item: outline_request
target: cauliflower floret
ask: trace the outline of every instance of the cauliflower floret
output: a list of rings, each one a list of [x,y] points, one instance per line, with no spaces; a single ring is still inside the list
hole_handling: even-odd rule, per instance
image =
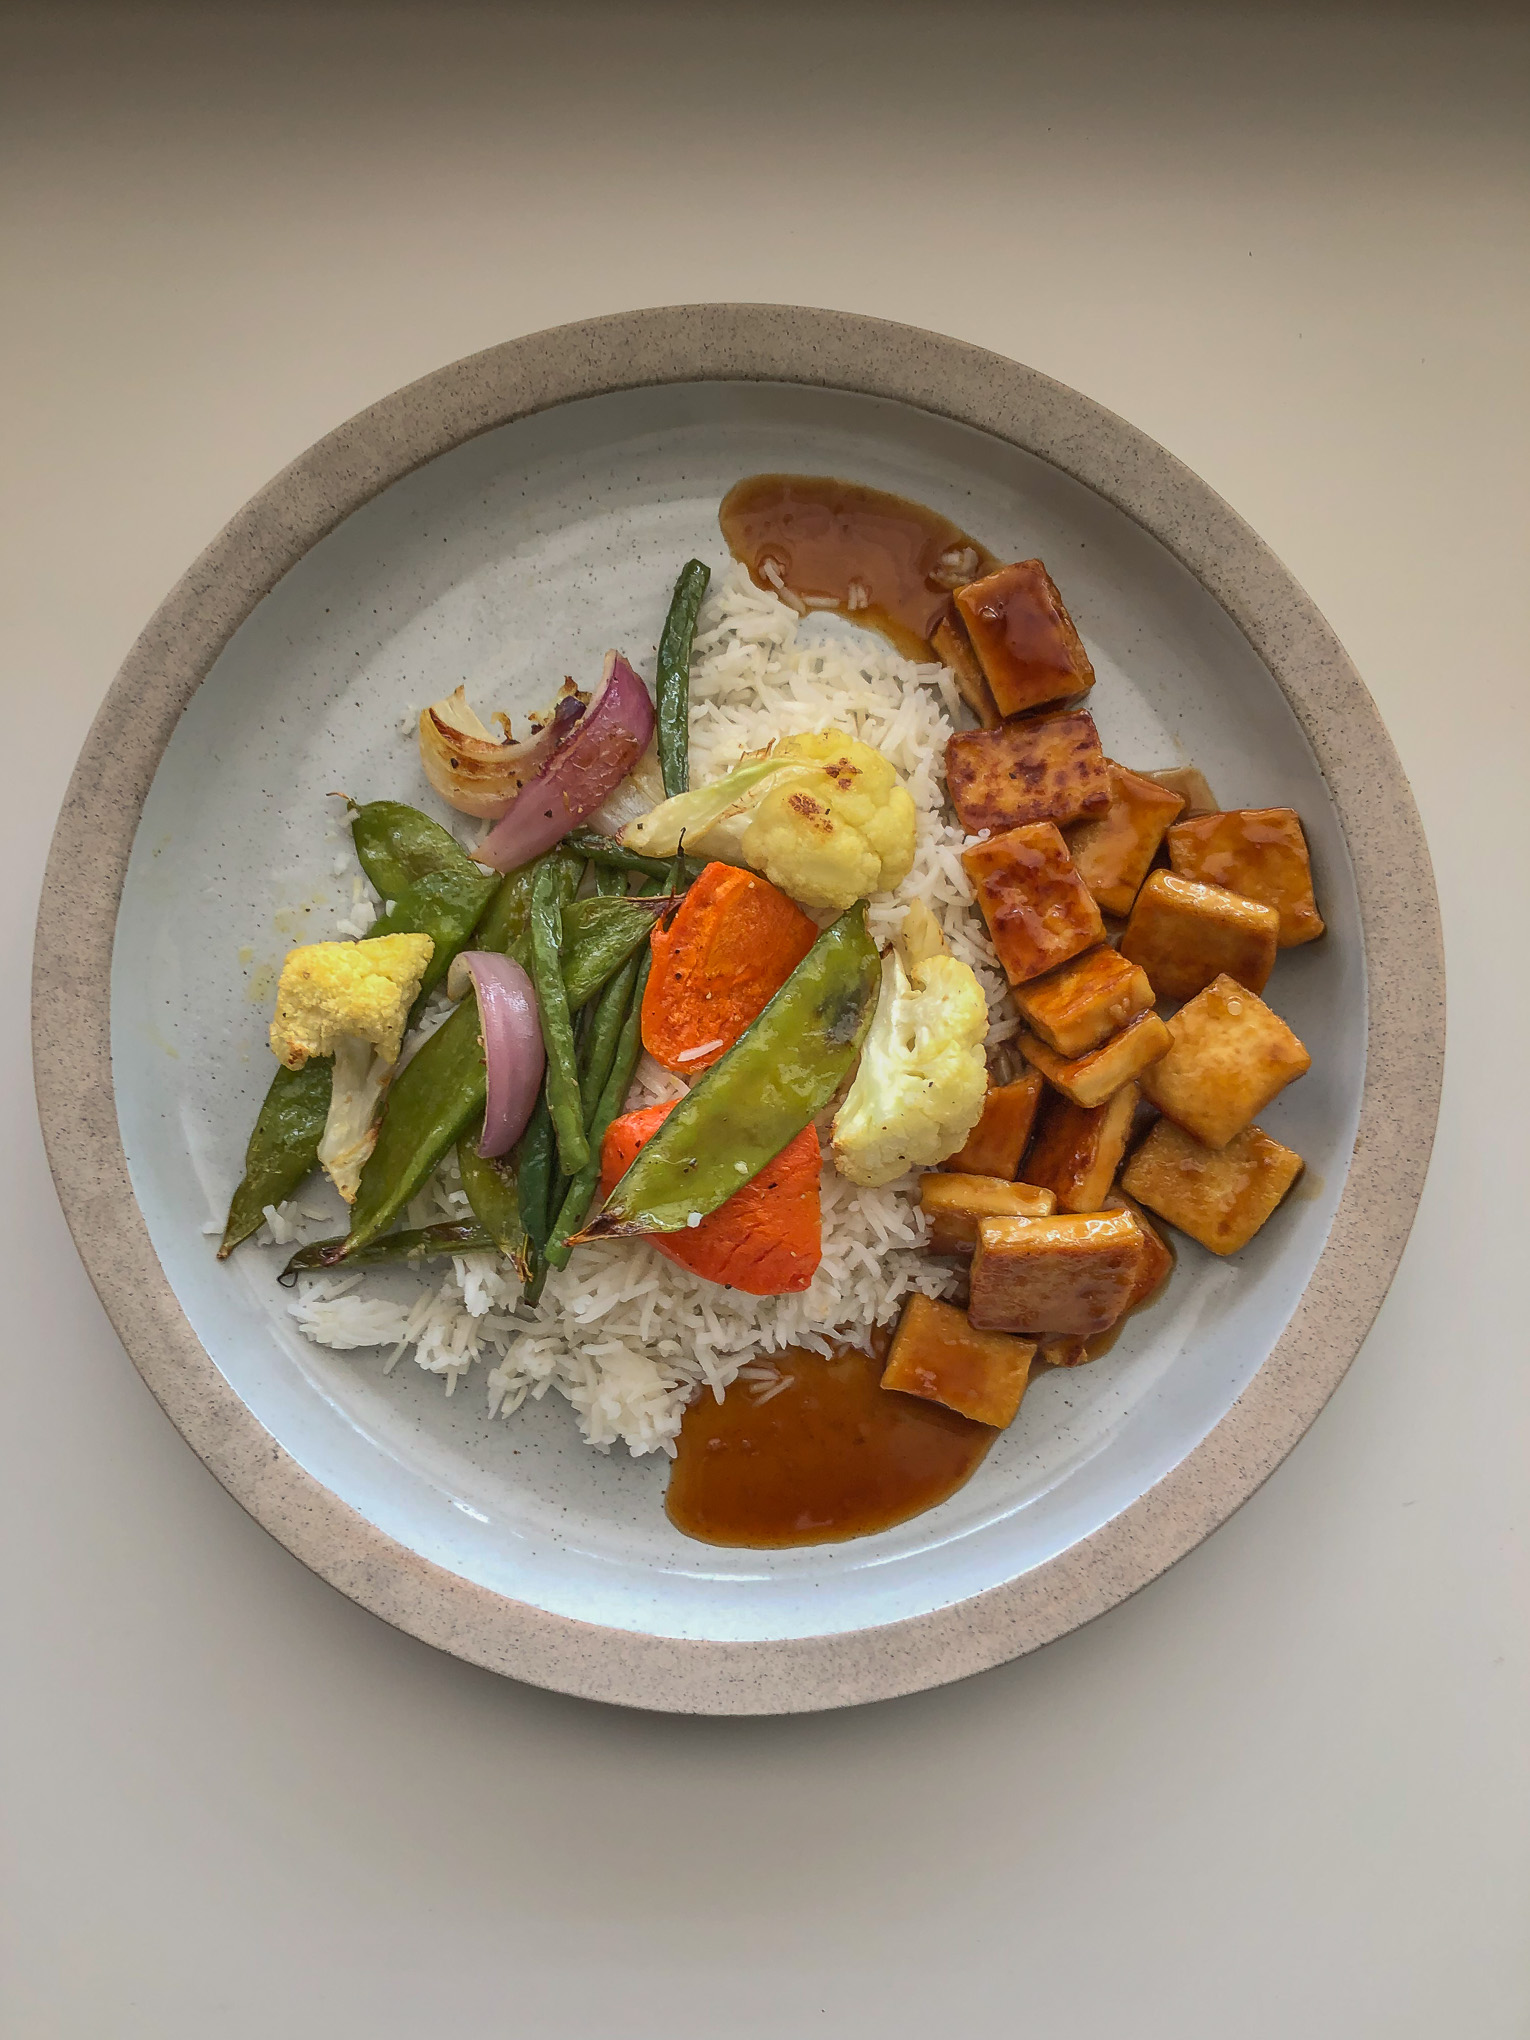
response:
[[[885,953],[879,1003],[852,1086],[832,1125],[833,1156],[840,1173],[856,1184],[880,1187],[914,1167],[932,1167],[961,1147],[981,1115],[987,1087],[985,1044],[988,1021],[986,998],[971,968],[946,954],[930,954],[907,969],[895,950]]]
[[[866,744],[833,730],[782,739],[771,752],[774,760],[816,768],[806,775],[767,785],[741,838],[745,861],[803,905],[843,911],[863,897],[895,887],[912,868],[916,828],[916,805],[891,764]]]
[[[343,1037],[355,1037],[371,1045],[386,1065],[398,1058],[407,1016],[435,947],[431,938],[420,934],[399,934],[349,942],[321,942],[289,951],[282,969],[270,1041],[273,1052],[288,1068],[300,1069],[310,1057],[332,1055]]]
[[[784,738],[764,753],[752,755],[712,785],[672,797],[621,830],[626,846],[657,856],[673,856],[681,843],[692,854],[749,865],[805,906],[844,911],[861,898],[896,887],[913,866],[917,808],[892,765],[871,747],[842,732],[831,731]]]

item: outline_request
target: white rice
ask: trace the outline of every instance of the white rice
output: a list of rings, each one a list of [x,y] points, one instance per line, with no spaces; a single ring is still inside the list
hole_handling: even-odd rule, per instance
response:
[[[535,1311],[517,1310],[518,1286],[508,1266],[489,1254],[458,1256],[430,1288],[403,1302],[367,1293],[364,1275],[302,1277],[292,1314],[309,1338],[339,1350],[386,1346],[388,1368],[405,1354],[452,1389],[474,1363],[486,1361],[489,1410],[507,1416],[553,1389],[570,1403],[586,1441],[604,1451],[620,1440],[634,1455],[673,1448],[685,1405],[699,1390],[721,1395],[755,1356],[798,1344],[821,1352],[890,1318],[911,1290],[941,1295],[954,1278],[922,1253],[923,1227],[910,1176],[876,1191],[850,1186],[826,1160],[822,1182],[823,1258],[810,1289],[797,1295],[757,1299],[710,1283],[677,1266],[639,1238],[579,1251],[566,1270],[553,1274]],[[804,617],[735,566],[718,581],[702,612],[692,668],[691,768],[699,783],[779,737],[832,727],[852,732],[894,763],[917,804],[919,824],[914,868],[895,892],[871,900],[868,923],[877,942],[888,942],[916,898],[931,908],[953,953],[973,967],[989,998],[991,1042],[1013,1033],[1017,1019],[958,858],[965,838],[946,812],[941,769],[946,740],[962,718],[954,679],[943,667],[907,662],[880,639],[827,618]],[[466,1201],[450,1164],[411,1209],[411,1224],[465,1215]],[[630,1095],[632,1105],[680,1096],[685,1084],[645,1057]]]

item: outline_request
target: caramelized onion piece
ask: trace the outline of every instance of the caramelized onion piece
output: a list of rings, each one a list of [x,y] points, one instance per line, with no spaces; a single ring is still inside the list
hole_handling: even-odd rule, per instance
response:
[[[467,703],[463,686],[423,711],[418,725],[421,763],[431,787],[457,811],[485,820],[497,820],[545,763],[573,721],[583,712],[583,699],[569,686],[554,705],[532,720],[532,734],[521,742],[513,742],[509,717],[496,715],[503,734],[496,738]]]

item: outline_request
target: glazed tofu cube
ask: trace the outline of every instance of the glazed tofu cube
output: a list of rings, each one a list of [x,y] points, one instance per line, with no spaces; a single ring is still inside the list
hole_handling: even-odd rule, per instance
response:
[[[1220,806],[1203,773],[1194,765],[1150,771],[1142,775],[1166,790],[1180,796],[1185,803],[1184,817],[1218,811]]]
[[[1127,1311],[1136,1310],[1152,1300],[1167,1281],[1175,1266],[1175,1255],[1172,1248],[1134,1200],[1118,1189],[1111,1192],[1105,1202],[1105,1210],[1127,1210],[1135,1218],[1143,1233],[1144,1249],[1131,1295],[1126,1306]]]
[[[1062,1057],[1082,1055],[1125,1027],[1137,1015],[1153,1007],[1156,995],[1146,973],[1110,947],[1097,947],[1015,991],[1016,1002],[1029,1027]]]
[[[1324,934],[1325,925],[1315,904],[1308,848],[1300,821],[1292,808],[1270,808],[1205,814],[1177,824],[1168,831],[1168,849],[1173,870],[1183,878],[1220,886],[1274,908],[1279,916],[1279,947],[1299,946]]]
[[[1069,613],[1041,560],[1033,559],[1006,566],[956,591],[954,599],[1001,716],[1006,717],[1085,694],[1094,685],[1094,672]]]
[[[1026,718],[983,731],[958,731],[948,741],[946,752],[947,788],[963,829],[969,834],[1004,831],[1032,822],[1051,820],[1061,828],[1088,816],[1106,814],[1111,797],[1109,773],[1092,716],[1081,710]]]
[[[1131,1213],[1121,1211],[1084,1216],[1057,1215],[1041,1219],[985,1219],[980,1222],[977,1247],[972,1266],[969,1317],[979,1328],[1032,1334],[1069,1333],[1087,1336],[1107,1329],[1119,1317],[1134,1284],[1143,1247],[1142,1233]]]
[[[931,641],[936,658],[953,674],[960,696],[985,729],[995,728],[1001,720],[986,679],[958,615],[943,620],[935,629]]]
[[[920,1182],[921,1208],[929,1224],[928,1251],[938,1255],[969,1255],[975,1248],[978,1220],[992,1216],[1045,1217],[1056,1211],[1056,1197],[1050,1190],[997,1177],[940,1172],[923,1175]]]
[[[1208,1150],[1181,1127],[1166,1118],[1156,1122],[1122,1174],[1122,1187],[1134,1198],[1213,1253],[1226,1256],[1245,1246],[1286,1195],[1304,1168],[1301,1157],[1254,1126],[1247,1127],[1219,1150]]]
[[[1035,1347],[1032,1341],[973,1326],[965,1312],[948,1303],[917,1294],[909,1297],[893,1339],[880,1386],[940,1403],[977,1422],[1003,1429],[1013,1420],[1025,1391]]]
[[[1080,1107],[1095,1108],[1106,1102],[1116,1091],[1168,1051],[1171,1039],[1167,1027],[1155,1012],[1142,1013],[1123,1030],[1086,1055],[1071,1059],[1062,1058],[1035,1035],[1022,1032],[1019,1041],[1020,1050],[1051,1086]]]
[[[1171,1045],[1167,1054],[1144,1071],[1140,1086],[1150,1102],[1209,1149],[1221,1149],[1250,1124],[1281,1090],[1310,1067],[1311,1056],[1286,1023],[1239,982],[1224,974],[1169,1019]],[[1056,1187],[1051,1176],[1037,1171],[1040,1141],[1029,1165],[1034,1181]],[[1059,1190],[1059,1204],[1071,1208]]]
[[[1010,1082],[990,1085],[980,1119],[962,1147],[942,1164],[945,1169],[965,1174],[1013,1179],[1019,1172],[1020,1161],[1029,1142],[1043,1088],[1042,1078],[1029,1068]]]
[[[1086,1363],[1097,1357],[1097,1351],[1089,1339],[1074,1334],[1053,1334],[1038,1342],[1034,1365],[1052,1368],[1072,1368]]]
[[[1057,826],[1044,822],[1019,827],[964,851],[962,858],[1001,964],[1011,984],[1023,984],[1101,941],[1104,930],[1099,910],[1074,869]]]
[[[1121,940],[1121,953],[1144,968],[1158,997],[1178,1001],[1191,999],[1215,978],[1226,973],[1252,992],[1262,991],[1274,966],[1278,937],[1278,916],[1273,908],[1216,886],[1187,880],[1165,870],[1153,871],[1142,887]]]
[[[1139,1095],[1139,1085],[1128,1081],[1098,1108],[1085,1108],[1054,1092],[1044,1100],[1039,1131],[1026,1165],[1028,1180],[1055,1193],[1061,1212],[1085,1215],[1103,1209],[1130,1133]]]
[[[1184,799],[1147,778],[1108,761],[1110,805],[1100,818],[1078,822],[1066,835],[1076,869],[1103,912],[1122,919],[1128,915],[1167,830],[1184,808]]]

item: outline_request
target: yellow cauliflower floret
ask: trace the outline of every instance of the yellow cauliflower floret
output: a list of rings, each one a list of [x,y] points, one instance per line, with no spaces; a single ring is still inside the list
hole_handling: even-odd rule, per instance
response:
[[[880,999],[852,1086],[833,1123],[832,1150],[838,1171],[856,1184],[879,1187],[915,1167],[933,1167],[961,1147],[981,1115],[987,1086],[985,1044],[988,1022],[986,998],[971,968],[946,954],[930,954],[907,969],[891,949],[884,957]]]
[[[271,1049],[288,1068],[300,1068],[310,1057],[332,1055],[343,1038],[353,1037],[370,1044],[384,1063],[392,1064],[398,1057],[407,1016],[435,947],[431,938],[420,934],[397,934],[353,942],[322,942],[293,949],[286,957],[279,982],[276,1011],[270,1030]]]
[[[913,866],[917,809],[890,763],[872,748],[841,733],[830,731],[782,739],[772,750],[771,760],[814,768],[802,776],[784,774],[780,784],[767,784],[740,842],[745,861],[803,905],[843,911],[860,899],[896,886]]]

